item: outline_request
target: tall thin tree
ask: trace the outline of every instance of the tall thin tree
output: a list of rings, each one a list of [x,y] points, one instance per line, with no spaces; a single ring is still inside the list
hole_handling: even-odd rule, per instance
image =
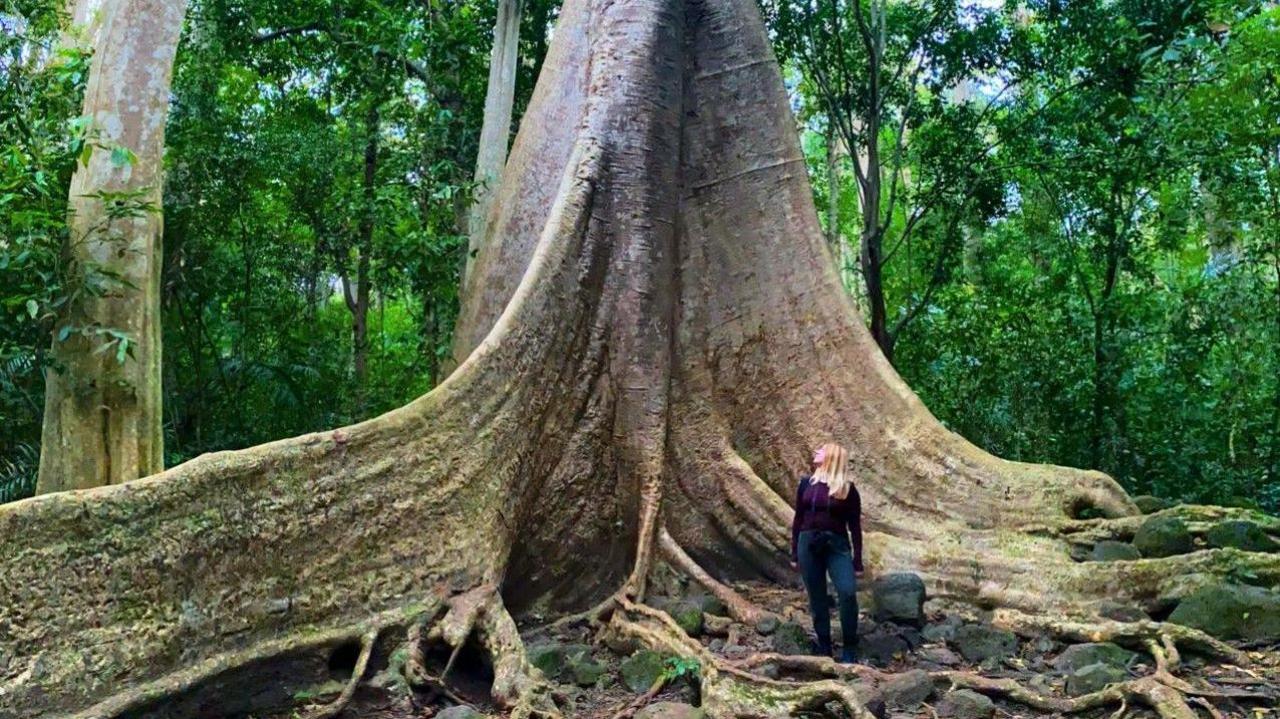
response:
[[[119,483],[163,470],[159,293],[162,231],[161,198],[162,155],[169,104],[169,83],[186,3],[151,0],[108,0],[101,6],[95,53],[85,93],[82,114],[91,119],[92,149],[71,178],[69,238],[64,255],[72,294],[53,337],[53,366],[48,372],[37,494]]]
[[[474,260],[483,244],[488,227],[488,216],[501,181],[509,144],[516,80],[516,69],[523,0],[498,0],[497,17],[495,25],[483,120],[474,178],[476,186],[473,201],[468,214],[468,249],[464,270],[464,284],[470,276]]]

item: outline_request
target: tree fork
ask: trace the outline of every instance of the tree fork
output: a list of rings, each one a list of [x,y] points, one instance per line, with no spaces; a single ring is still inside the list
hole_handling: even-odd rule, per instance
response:
[[[495,229],[476,262],[457,335],[461,366],[436,389],[404,407],[363,423],[238,451],[206,455],[151,478],[111,487],[52,494],[0,507],[0,595],[1,713],[18,716],[158,716],[213,692],[224,711],[252,711],[261,694],[242,691],[258,667],[287,660],[297,672],[270,674],[277,701],[313,680],[305,660],[376,632],[389,638],[416,625],[455,647],[469,635],[480,639],[494,663],[493,699],[521,714],[553,714],[544,684],[527,666],[512,613],[575,611],[607,599],[599,617],[615,633],[699,659],[711,716],[844,703],[860,717],[857,695],[840,683],[773,684],[707,655],[664,615],[639,603],[654,551],[685,557],[714,581],[791,575],[786,563],[788,503],[812,445],[830,439],[849,446],[867,517],[866,563],[873,572],[908,570],[922,574],[933,596],[1041,617],[1060,615],[1088,625],[1102,597],[1141,604],[1243,568],[1276,577],[1275,557],[1214,551],[1163,560],[1084,564],[1071,559],[1073,517],[1091,507],[1128,527],[1137,509],[1115,482],[1101,473],[1000,461],[944,429],[894,373],[860,322],[827,257],[784,87],[753,0],[568,0],[492,213]]]

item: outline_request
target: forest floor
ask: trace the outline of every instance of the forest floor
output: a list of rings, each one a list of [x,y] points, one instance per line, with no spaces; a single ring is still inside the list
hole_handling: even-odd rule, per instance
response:
[[[1011,719],[1062,715],[996,696],[975,705],[972,694],[956,699],[956,691],[946,680],[929,677],[930,672],[965,671],[993,679],[1011,679],[1041,695],[1064,698],[1118,680],[1149,675],[1154,669],[1151,655],[1105,646],[1101,652],[1047,637],[1011,637],[985,623],[980,613],[964,609],[948,611],[931,601],[920,626],[876,621],[864,611],[859,624],[862,676],[848,678],[876,716],[889,719]],[[628,658],[594,642],[593,630],[584,623],[548,630],[545,625],[522,628],[533,661],[558,679],[566,718],[611,719],[637,701],[654,668],[628,666]],[[699,637],[703,645],[725,660],[743,667],[766,654],[807,655],[809,621],[805,597],[801,589],[762,584],[737,584],[738,592],[779,617],[781,624],[757,628],[722,620],[708,620]],[[1176,675],[1209,692],[1256,694],[1251,698],[1216,698],[1200,712],[1209,718],[1280,719],[1280,644],[1248,645],[1237,642],[1253,662],[1243,668],[1190,654],[1184,657]],[[476,716],[462,709],[445,710],[461,701],[490,716],[500,715],[489,702],[487,667],[462,657],[450,675],[450,697],[413,694],[376,677],[362,686],[342,716],[351,719],[465,719]],[[1157,714],[1145,706],[1110,705],[1072,714],[1087,719],[1146,719]],[[675,677],[648,704],[667,702],[698,705],[696,682]],[[755,662],[752,670],[783,681],[803,681],[821,678],[817,674],[783,668],[775,662]],[[652,598],[653,603],[673,610],[707,599],[696,594],[682,596],[678,586],[669,595]],[[1081,670],[1080,663],[1102,658],[1113,672]],[[685,719],[686,714],[650,710],[641,719]],[[288,719],[308,715],[295,709],[267,718]],[[833,616],[833,634],[840,636],[838,620]],[[840,710],[811,716],[842,716]],[[674,665],[663,665],[669,677]]]

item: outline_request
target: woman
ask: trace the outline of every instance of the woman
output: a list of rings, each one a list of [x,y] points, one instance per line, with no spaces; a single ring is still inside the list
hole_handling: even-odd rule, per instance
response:
[[[829,574],[837,594],[843,643],[840,661],[847,663],[856,662],[858,608],[856,596],[856,578],[863,572],[860,497],[847,472],[847,451],[839,445],[828,442],[816,450],[813,457],[814,472],[801,477],[797,491],[792,532],[792,555],[800,570],[807,591],[817,642],[816,653],[832,656],[832,648],[827,579]]]

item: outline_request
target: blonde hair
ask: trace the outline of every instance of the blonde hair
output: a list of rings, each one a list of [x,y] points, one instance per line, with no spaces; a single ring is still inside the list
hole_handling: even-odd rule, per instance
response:
[[[848,496],[852,482],[847,472],[848,454],[843,446],[833,443],[826,443],[821,446],[825,456],[822,463],[817,467],[812,476],[812,481],[826,484],[828,488],[828,495],[835,499],[843,499]]]

